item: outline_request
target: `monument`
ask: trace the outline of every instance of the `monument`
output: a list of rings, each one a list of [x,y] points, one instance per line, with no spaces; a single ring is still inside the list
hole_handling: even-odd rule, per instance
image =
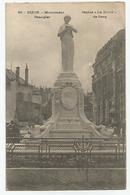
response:
[[[41,137],[62,138],[74,138],[83,136],[88,138],[91,137],[101,137],[100,133],[96,130],[96,126],[86,118],[84,111],[84,99],[83,90],[80,82],[77,76],[73,71],[74,51],[74,42],[73,37],[74,39],[73,33],[77,33],[77,31],[73,26],[69,24],[71,17],[69,16],[65,16],[64,19],[65,23],[61,26],[58,33],[58,37],[60,37],[61,44],[62,62],[62,70],[54,84],[53,90],[52,109],[52,115],[51,117],[45,125],[41,126]]]

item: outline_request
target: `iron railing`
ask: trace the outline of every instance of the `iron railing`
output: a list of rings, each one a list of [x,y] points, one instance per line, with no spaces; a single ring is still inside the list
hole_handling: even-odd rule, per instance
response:
[[[24,138],[8,137],[6,146],[7,158],[7,167],[125,167],[125,155],[126,151],[125,139],[121,138],[84,138],[82,135],[82,138]],[[17,144],[16,142],[17,139]]]

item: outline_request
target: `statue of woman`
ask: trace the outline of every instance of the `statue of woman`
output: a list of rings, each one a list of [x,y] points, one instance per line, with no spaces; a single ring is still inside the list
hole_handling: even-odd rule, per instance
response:
[[[62,56],[62,66],[63,72],[73,72],[73,66],[74,50],[74,45],[73,36],[73,32],[77,33],[77,30],[71,25],[69,23],[71,19],[71,17],[67,15],[67,16],[64,17],[64,19],[65,23],[61,26],[59,30],[58,35],[59,36],[61,40]]]

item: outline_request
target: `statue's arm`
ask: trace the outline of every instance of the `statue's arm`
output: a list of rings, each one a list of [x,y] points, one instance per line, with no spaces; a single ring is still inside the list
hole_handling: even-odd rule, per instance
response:
[[[73,32],[77,33],[78,32],[72,25],[71,27]]]
[[[58,35],[56,36],[62,36],[66,31],[66,27],[65,26],[61,26],[58,32]]]

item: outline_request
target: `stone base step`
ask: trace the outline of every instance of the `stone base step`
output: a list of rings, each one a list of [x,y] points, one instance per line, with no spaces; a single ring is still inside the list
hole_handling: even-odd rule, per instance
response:
[[[78,129],[59,129],[59,130],[57,129],[55,130],[51,130],[50,133],[49,132],[51,138],[79,138],[83,136],[84,134],[84,137],[91,137],[91,132],[87,131],[88,130]]]
[[[67,129],[71,130],[78,129],[82,129],[82,125],[78,123],[77,124],[73,124],[65,123],[67,124],[63,123],[65,124],[60,123],[62,124],[57,124],[56,127],[56,129],[62,129],[66,130]]]

